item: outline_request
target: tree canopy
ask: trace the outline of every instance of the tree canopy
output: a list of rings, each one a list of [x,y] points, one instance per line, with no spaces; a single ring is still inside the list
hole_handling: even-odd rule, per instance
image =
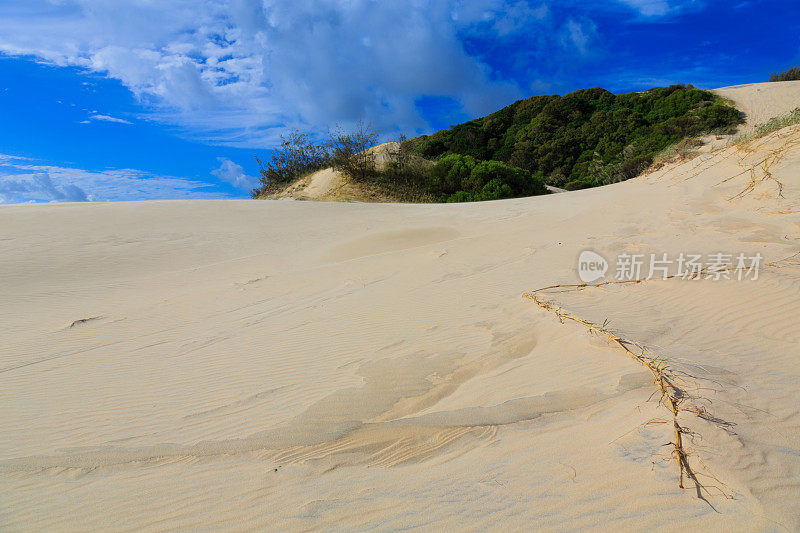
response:
[[[541,178],[533,175],[528,171],[497,161],[478,161],[470,155],[450,154],[441,158],[428,172],[428,190],[437,200],[449,202],[478,201],[544,194],[547,192]]]
[[[583,89],[566,95],[536,96],[515,103],[487,116],[413,140],[415,152],[424,157],[437,159],[452,153],[467,156],[476,161],[490,161],[525,170],[530,175],[543,178],[551,185],[572,188],[600,185],[634,177],[651,163],[655,154],[683,139],[731,127],[741,122],[741,113],[711,92],[684,85],[654,88],[641,93],[614,94],[601,88]],[[512,185],[513,196],[529,194],[523,186],[516,191]],[[443,180],[442,191],[447,192],[450,181]],[[464,189],[474,195],[479,193],[473,187]],[[461,176],[465,170],[452,171]],[[460,165],[467,165],[469,160],[462,160]]]

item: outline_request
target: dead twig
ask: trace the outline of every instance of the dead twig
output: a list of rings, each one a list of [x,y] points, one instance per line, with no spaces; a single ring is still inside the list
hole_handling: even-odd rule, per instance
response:
[[[679,488],[686,489],[684,482],[686,476],[694,483],[698,498],[705,500],[702,491],[707,489],[698,479],[689,462],[688,455],[684,445],[684,434],[692,434],[680,424],[678,418],[680,411],[688,411],[705,420],[718,421],[702,407],[683,408],[682,404],[693,397],[676,383],[676,373],[672,371],[665,359],[650,356],[643,345],[622,337],[608,330],[606,324],[598,325],[588,320],[569,314],[541,296],[540,292],[560,288],[579,289],[616,283],[639,283],[644,280],[632,280],[628,281],[592,284],[553,285],[526,293],[524,297],[531,300],[543,309],[553,314],[562,322],[569,320],[582,325],[595,334],[604,336],[630,357],[648,369],[661,396],[659,403],[665,405],[671,413],[671,419],[674,441],[670,443],[674,449],[672,453],[679,465]],[[710,487],[717,489],[727,496],[718,486]],[[647,424],[657,422],[653,418]]]

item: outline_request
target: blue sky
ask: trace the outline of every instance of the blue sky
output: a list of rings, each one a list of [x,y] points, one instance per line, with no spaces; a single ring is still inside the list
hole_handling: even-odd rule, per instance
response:
[[[767,80],[769,73],[800,64],[800,6],[796,0],[775,1],[651,0],[558,1],[454,0],[389,2],[380,0],[316,0],[2,0],[0,12],[0,203],[246,197],[258,176],[254,156],[266,156],[282,134],[295,127],[323,136],[329,126],[352,124],[363,115],[390,139],[402,132],[412,137],[489,113],[516,100],[536,94],[562,94],[578,88],[600,86],[618,93],[684,81],[706,88]]]

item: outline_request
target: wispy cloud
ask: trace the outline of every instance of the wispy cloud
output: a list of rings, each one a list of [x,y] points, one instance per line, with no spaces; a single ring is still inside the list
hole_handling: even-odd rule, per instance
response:
[[[107,115],[101,114],[94,114],[90,116],[91,120],[108,122],[121,124],[132,125],[133,123],[127,120]]]
[[[546,3],[536,5],[524,0],[496,0],[492,1],[478,1],[457,3],[452,13],[452,19],[459,28],[475,25],[483,26],[484,31],[488,30],[500,38],[526,31],[530,32],[534,27],[541,28],[540,23],[544,21],[551,12]]]
[[[645,16],[662,16],[666,14],[670,11],[670,4],[665,0],[619,0],[624,4],[638,11]]]
[[[596,40],[597,36],[596,25],[590,21],[579,22],[573,19],[569,19],[562,30],[561,37],[562,45],[574,47],[582,57],[590,54],[590,46],[592,42]]]
[[[618,2],[638,11],[641,16],[651,18],[658,18],[677,14],[687,10],[701,8],[705,4],[700,0],[617,0]]]
[[[88,200],[86,193],[83,189],[73,184],[68,184],[61,186],[56,186],[52,181],[48,173],[41,173],[12,176],[0,176],[0,203],[18,203],[26,201],[53,201],[84,202]]]
[[[15,156],[0,154],[0,203],[110,201],[168,199],[224,198],[229,196],[213,190],[208,184],[198,181],[169,176],[164,176],[133,169],[111,169],[92,171],[72,167],[43,164],[33,160]]]
[[[231,184],[235,187],[242,190],[249,191],[255,188],[259,181],[256,177],[246,175],[243,170],[243,167],[224,157],[219,157],[220,166],[210,173],[223,181]]]

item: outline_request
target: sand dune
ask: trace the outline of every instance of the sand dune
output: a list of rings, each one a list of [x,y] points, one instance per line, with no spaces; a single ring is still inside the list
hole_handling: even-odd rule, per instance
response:
[[[800,81],[786,81],[788,82],[747,84],[717,89],[716,93],[735,102],[737,108],[746,113],[747,121],[745,130],[769,120],[774,117],[786,114],[800,106],[797,95],[800,90]]]
[[[282,189],[266,195],[266,199],[280,199],[326,201],[360,201],[378,203],[392,202],[397,198],[378,188],[369,186],[362,183],[355,183],[345,178],[343,174],[331,168],[325,168],[298,179]],[[371,153],[377,170],[383,170],[394,159],[400,149],[400,142],[386,142],[367,149],[366,152]],[[414,155],[409,155],[419,166],[431,165],[429,161]],[[560,192],[564,190],[549,188],[554,192]]]
[[[0,206],[0,300],[0,530],[319,529],[631,529],[797,530],[800,526],[800,262],[800,126],[791,126],[741,147],[718,138],[696,158],[620,184],[564,194],[477,204],[417,205],[251,201],[206,201]],[[546,298],[564,310],[634,340],[665,359],[691,393],[680,415],[690,462],[704,488],[678,488],[679,467],[671,453],[671,424],[647,369],[578,323],[560,320],[521,296],[548,285],[577,283],[576,257],[588,248],[610,259],[621,253],[761,253],[766,262],[757,280],[678,279],[545,291]],[[800,106],[800,83],[753,85],[719,90],[742,106],[752,123]]]

